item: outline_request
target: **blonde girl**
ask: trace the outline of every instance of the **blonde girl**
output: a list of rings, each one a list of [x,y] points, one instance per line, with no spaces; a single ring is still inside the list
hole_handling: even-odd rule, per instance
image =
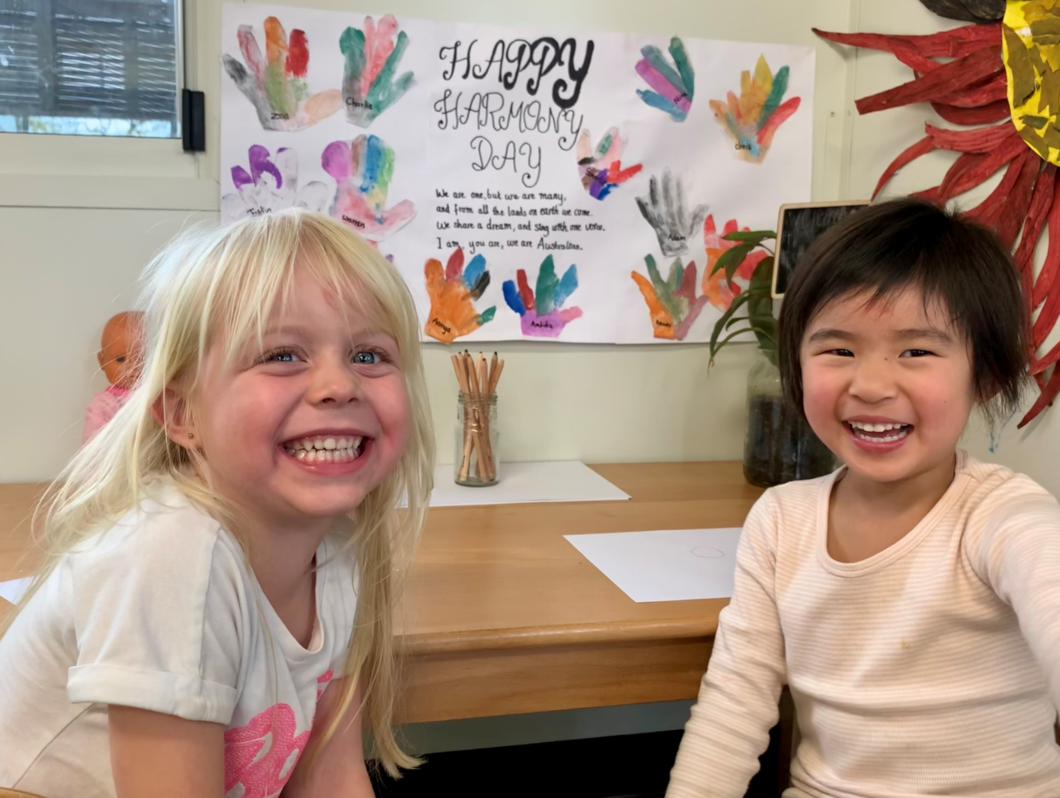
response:
[[[399,273],[358,235],[323,215],[292,211],[247,220],[229,228],[183,235],[150,264],[145,276],[146,352],[142,378],[120,413],[69,464],[44,499],[47,559],[31,591],[0,629],[0,784],[56,798],[175,796],[371,796],[361,747],[361,726],[370,729],[379,761],[391,773],[415,763],[397,744],[391,726],[395,692],[391,614],[398,592],[396,551],[408,552],[421,526],[431,486],[433,441],[413,303]]]

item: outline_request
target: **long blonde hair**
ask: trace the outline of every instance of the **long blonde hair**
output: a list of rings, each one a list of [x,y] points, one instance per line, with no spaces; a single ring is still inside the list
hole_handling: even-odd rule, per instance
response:
[[[143,301],[147,330],[142,377],[117,415],[75,456],[51,486],[39,506],[47,560],[24,599],[0,624],[1,637],[65,553],[139,504],[148,484],[161,477],[169,478],[192,501],[236,533],[240,511],[214,495],[197,473],[197,452],[171,442],[151,411],[176,379],[194,385],[209,344],[224,343],[226,359],[262,337],[271,311],[288,300],[296,272],[308,273],[344,303],[368,314],[376,328],[394,338],[400,350],[410,410],[408,445],[401,462],[352,514],[352,523],[335,525],[350,532],[346,545],[355,551],[357,600],[354,629],[347,652],[345,693],[320,742],[330,739],[352,703],[358,686],[363,687],[359,717],[372,733],[376,757],[390,774],[418,763],[397,744],[392,723],[397,691],[392,622],[403,570],[396,555],[410,552],[422,526],[432,485],[434,439],[419,344],[419,326],[412,298],[400,274],[378,251],[346,227],[324,215],[294,210],[245,220],[228,228],[186,232],[170,244],[145,270]]]

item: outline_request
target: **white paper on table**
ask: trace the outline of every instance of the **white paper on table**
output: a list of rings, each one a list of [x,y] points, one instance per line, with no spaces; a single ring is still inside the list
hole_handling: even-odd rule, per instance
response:
[[[737,528],[719,528],[569,535],[564,537],[599,570],[634,601],[638,603],[732,597],[737,549],[741,530]]]
[[[438,466],[434,473],[435,483],[430,502],[431,507],[487,505],[517,503],[601,501],[628,500],[630,496],[579,461],[500,463],[499,481],[496,485],[485,487],[467,487],[454,483],[453,465]]]
[[[7,581],[0,582],[0,598],[5,599],[13,604],[17,604],[21,599],[32,582],[33,577],[26,577]]]

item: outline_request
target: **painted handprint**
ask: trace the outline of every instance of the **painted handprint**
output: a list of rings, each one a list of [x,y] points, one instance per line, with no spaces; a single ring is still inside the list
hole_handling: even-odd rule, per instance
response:
[[[268,149],[260,145],[252,145],[248,152],[250,172],[238,165],[231,169],[231,177],[238,194],[226,194],[221,199],[221,220],[226,223],[251,216],[258,216],[285,208],[298,207],[320,212],[326,205],[330,189],[320,181],[311,181],[299,189],[298,182],[298,155],[294,149],[280,148],[272,160]]]
[[[641,49],[642,58],[635,66],[635,70],[654,91],[637,90],[638,96],[648,105],[663,111],[669,115],[674,121],[683,122],[689,113],[694,95],[694,72],[681,39],[673,36],[668,49],[677,69],[671,66],[657,47],[648,45]]]
[[[331,216],[348,224],[368,240],[378,243],[407,224],[415,216],[415,206],[410,200],[402,200],[390,209],[385,208],[390,182],[393,176],[395,157],[394,150],[375,135],[361,135],[351,143],[340,141],[333,142],[326,147],[322,155],[322,168],[337,181],[336,193],[329,211]]]
[[[560,280],[556,276],[553,257],[549,255],[541,264],[535,290],[530,290],[525,270],[519,268],[516,281],[504,281],[503,292],[507,305],[521,317],[521,328],[523,335],[555,338],[559,336],[567,324],[583,315],[579,307],[561,308],[578,286],[576,265],[571,265]]]
[[[667,168],[662,175],[660,194],[660,182],[655,175],[650,178],[648,196],[635,198],[641,213],[655,231],[663,256],[674,256],[686,254],[688,248],[687,241],[699,228],[706,214],[707,206],[703,204],[696,206],[690,215],[687,209],[683,186],[681,178],[674,178]]]
[[[775,134],[780,125],[794,114],[800,104],[800,97],[793,97],[782,103],[788,87],[789,69],[786,65],[773,74],[763,56],[759,56],[753,76],[746,70],[741,73],[741,92],[739,100],[730,90],[727,95],[727,102],[711,99],[710,106],[719,125],[733,144],[738,157],[750,163],[762,163],[768,152]]]
[[[667,280],[663,281],[653,256],[649,254],[645,259],[650,280],[634,270],[631,274],[647,304],[652,318],[653,334],[655,338],[682,341],[708,301],[706,296],[696,297],[697,283],[697,270],[694,262],[682,267],[680,259],[675,259],[671,265]]]
[[[330,89],[311,95],[305,81],[309,59],[308,43],[304,32],[296,29],[291,32],[290,42],[280,20],[270,16],[264,22],[267,59],[263,59],[251,25],[240,25],[237,36],[246,66],[228,54],[223,55],[223,63],[226,71],[238,87],[254,106],[264,130],[296,131],[313,125],[338,111],[343,100],[338,90]]]
[[[624,183],[641,171],[642,165],[636,164],[623,170],[621,164],[621,154],[627,142],[620,135],[617,127],[612,127],[593,150],[588,129],[583,128],[579,136],[576,153],[582,184],[591,197],[601,200],[605,199],[612,190]]]
[[[444,343],[450,343],[457,338],[467,335],[493,319],[497,308],[493,305],[479,314],[472,303],[481,297],[490,283],[490,278],[485,259],[481,254],[476,255],[464,269],[464,253],[460,247],[451,253],[444,270],[440,261],[433,259],[428,260],[425,266],[426,287],[430,300],[430,313],[424,329],[427,335]]]
[[[721,269],[712,274],[715,265],[723,254],[734,247],[739,246],[739,241],[727,240],[723,237],[740,230],[736,219],[728,219],[719,235],[712,215],[708,215],[704,223],[704,241],[707,259],[702,282],[702,289],[712,305],[721,310],[727,310],[736,296],[741,293],[741,286],[734,282],[730,283],[726,278],[725,270]],[[768,254],[763,250],[753,250],[748,253],[733,276],[749,282],[756,266]],[[750,228],[745,226],[742,232],[750,232]]]
[[[407,34],[402,31],[395,36],[398,24],[394,16],[388,14],[380,19],[377,27],[371,16],[365,18],[363,31],[349,26],[340,36],[340,48],[345,58],[342,98],[346,106],[347,121],[365,129],[409,89],[415,77],[412,72],[406,72],[395,80],[394,74],[408,44]]]

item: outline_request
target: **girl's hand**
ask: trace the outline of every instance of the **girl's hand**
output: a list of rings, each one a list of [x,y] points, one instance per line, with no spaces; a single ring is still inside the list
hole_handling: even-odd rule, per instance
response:
[[[360,688],[355,694],[347,712],[340,722],[334,734],[321,749],[316,750],[317,741],[330,724],[346,686],[346,678],[338,678],[330,683],[320,698],[306,755],[301,758],[282,794],[283,798],[331,798],[336,795],[345,798],[374,798],[374,793],[365,765],[363,756],[361,722],[358,712],[361,701]]]
[[[224,793],[224,727],[216,723],[186,720],[178,717],[130,707],[111,705],[109,709],[109,735],[111,762],[117,798],[183,798],[190,795],[199,798],[221,798]]]

